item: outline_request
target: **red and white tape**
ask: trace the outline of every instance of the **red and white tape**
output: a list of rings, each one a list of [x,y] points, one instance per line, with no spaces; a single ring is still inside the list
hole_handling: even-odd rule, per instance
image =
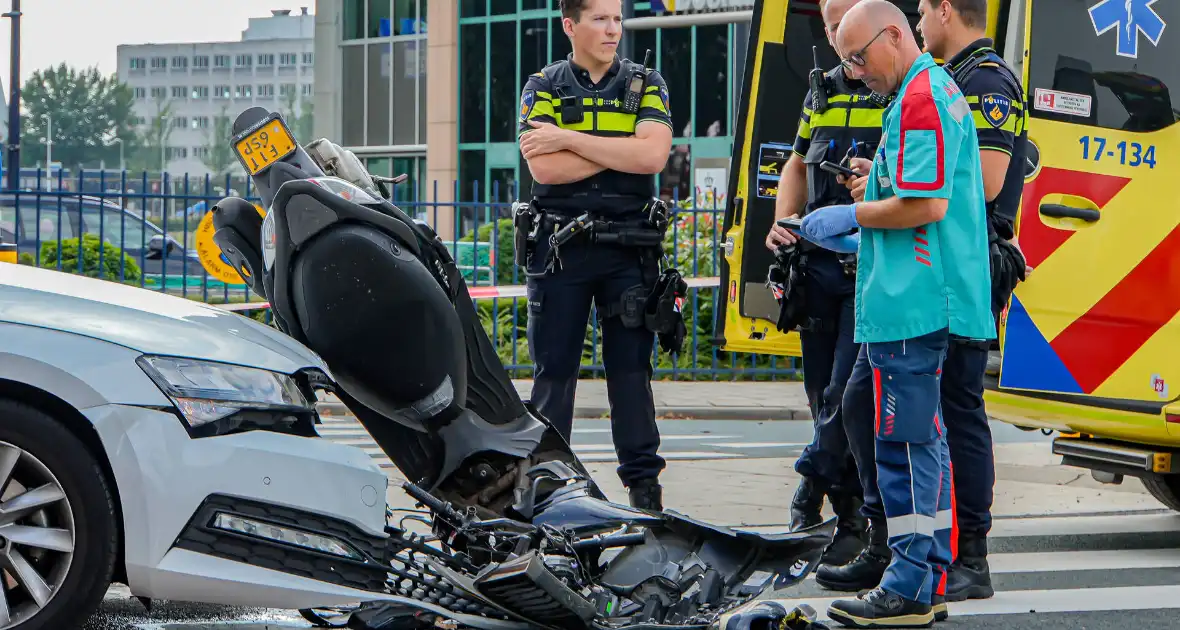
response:
[[[504,298],[526,297],[527,291],[525,285],[509,285],[507,286],[480,286],[468,287],[468,292],[473,300]],[[252,303],[228,304],[215,305],[225,310],[232,311],[248,311],[269,308],[269,302],[256,302]],[[688,288],[716,288],[720,281],[720,277],[684,278]]]

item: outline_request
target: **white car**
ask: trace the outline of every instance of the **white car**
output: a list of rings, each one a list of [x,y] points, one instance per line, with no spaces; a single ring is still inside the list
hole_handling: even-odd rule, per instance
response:
[[[133,595],[146,598],[290,609],[337,606],[378,597],[386,580],[385,534],[387,477],[364,451],[317,437],[314,387],[329,376],[320,357],[274,329],[215,307],[103,280],[0,262],[0,570],[0,630],[70,628],[93,613],[112,582],[126,584]]]

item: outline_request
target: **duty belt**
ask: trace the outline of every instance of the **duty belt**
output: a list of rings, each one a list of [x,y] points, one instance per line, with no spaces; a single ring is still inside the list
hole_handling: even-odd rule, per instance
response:
[[[587,243],[642,248],[661,248],[669,221],[666,204],[661,200],[654,198],[647,208],[647,218],[627,221],[600,218],[593,213],[585,213],[574,218],[537,209],[535,202],[514,204],[515,248],[515,263],[526,269],[526,276],[544,275],[561,269],[560,251],[561,247],[576,241]],[[549,250],[546,255],[545,270],[539,273],[528,272],[528,266],[538,238],[549,232]]]

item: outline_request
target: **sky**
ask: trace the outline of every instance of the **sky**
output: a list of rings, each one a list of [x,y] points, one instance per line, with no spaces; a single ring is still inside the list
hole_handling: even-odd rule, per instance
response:
[[[314,14],[316,0],[152,0],[21,0],[21,84],[35,71],[62,63],[80,67],[97,66],[102,73],[116,73],[117,46],[121,44],[166,43],[239,40],[249,18],[270,16],[272,9],[288,9],[297,14],[304,5]],[[9,90],[11,38],[11,19],[0,17],[0,75],[6,96]],[[0,0],[0,13],[11,9],[11,0]]]

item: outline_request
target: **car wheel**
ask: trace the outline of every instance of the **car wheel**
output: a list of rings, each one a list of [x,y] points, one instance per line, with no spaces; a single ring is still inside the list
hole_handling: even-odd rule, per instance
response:
[[[1180,511],[1180,474],[1153,474],[1142,477],[1142,482],[1151,495],[1172,510]]]
[[[0,400],[0,630],[46,630],[79,626],[96,610],[109,586],[117,550],[116,508],[102,469],[81,441],[54,418],[17,401]]]

